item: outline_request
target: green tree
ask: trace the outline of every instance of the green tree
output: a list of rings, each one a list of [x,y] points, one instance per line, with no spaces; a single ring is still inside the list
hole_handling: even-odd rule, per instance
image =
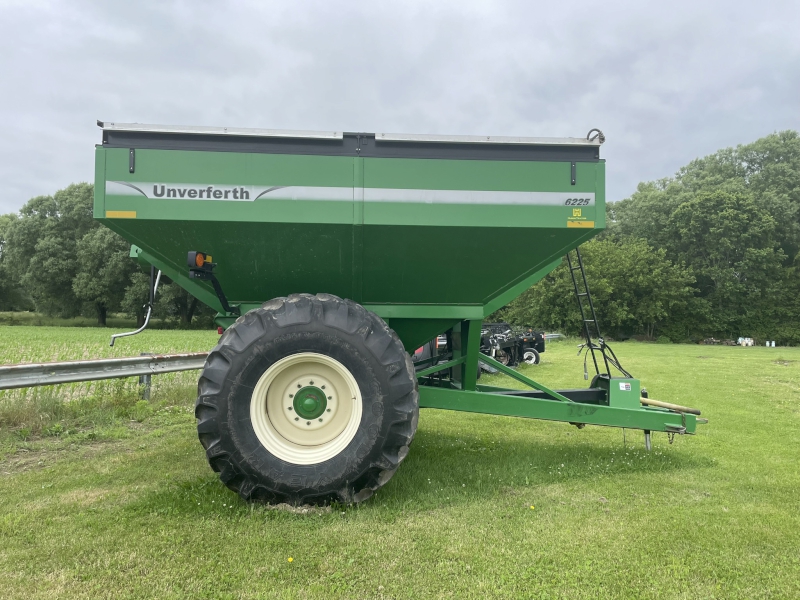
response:
[[[129,256],[129,244],[119,236],[105,227],[98,227],[88,232],[76,245],[76,253],[78,269],[72,282],[72,290],[77,298],[91,304],[97,316],[99,326],[105,326],[108,312],[118,309],[124,296],[132,274],[136,269],[136,264]]]
[[[132,317],[136,319],[137,327],[143,326],[149,299],[150,278],[149,274],[136,270],[130,277],[120,304],[120,309]],[[157,293],[156,302],[157,306],[160,297]]]
[[[665,326],[680,331],[690,331],[699,336],[735,337],[742,335],[779,340],[775,332],[781,330],[784,342],[795,338],[790,332],[800,327],[800,311],[797,307],[798,276],[794,259],[800,252],[800,136],[793,130],[767,136],[750,144],[722,150],[709,156],[697,159],[679,170],[674,177],[641,184],[630,198],[607,206],[609,228],[605,235],[646,239],[652,246],[666,250],[669,260],[686,264],[696,278],[697,297],[691,310],[674,312]]]
[[[18,283],[15,279],[9,266],[5,251],[7,246],[6,242],[9,231],[17,219],[17,215],[13,214],[0,215],[0,310],[6,311],[21,310],[26,310],[32,306],[31,301],[20,287]]]
[[[194,318],[202,313],[208,313],[210,310],[203,304],[185,290],[176,284],[172,283],[164,287],[161,300],[167,305],[167,311],[169,315],[177,318],[180,327],[184,328],[188,328],[191,324]]]
[[[692,266],[697,278],[697,287],[701,296],[708,299],[714,315],[711,325],[714,331],[733,337],[741,327],[742,318],[749,308],[758,307],[769,297],[777,293],[776,286],[782,279],[781,267],[785,258],[783,251],[776,246],[776,220],[745,191],[735,186],[721,186],[713,191],[700,192],[691,200],[680,205],[673,213],[666,227],[672,234],[667,246],[671,255]]]
[[[680,169],[674,177],[641,184],[630,198],[607,205],[609,220],[608,234],[645,238],[656,247],[665,247],[672,238],[672,232],[667,225],[671,215],[680,205],[693,199],[699,193],[708,192],[727,186],[738,186],[745,191],[776,220],[775,240],[788,257],[793,257],[800,249],[800,135],[794,131],[785,131],[767,136],[749,144],[721,150],[709,156],[697,159]]]
[[[216,313],[176,284],[162,279],[156,295],[153,313],[153,317],[169,320],[175,320],[178,327],[183,328],[189,328],[198,317],[205,319],[204,324]],[[142,325],[144,321],[149,294],[150,281],[149,274],[138,272],[133,274],[127,287],[122,302],[122,309],[127,313],[137,319],[138,326]]]
[[[591,240],[582,246],[581,250],[596,311],[604,334],[619,336],[638,334],[654,337],[658,328],[672,312],[688,308],[693,299],[692,276],[686,269],[669,261],[664,250],[655,250],[642,240],[608,238]],[[498,317],[516,324],[556,329],[572,334],[579,334],[582,326],[572,281],[565,262],[501,311]]]
[[[82,302],[74,293],[72,283],[78,268],[76,250],[78,241],[92,229],[99,226],[92,218],[93,186],[84,183],[71,185],[51,196],[40,196],[32,199],[21,209],[19,217],[8,227],[3,258],[13,280],[18,281],[35,303],[36,309],[50,315],[73,316],[80,312]]]

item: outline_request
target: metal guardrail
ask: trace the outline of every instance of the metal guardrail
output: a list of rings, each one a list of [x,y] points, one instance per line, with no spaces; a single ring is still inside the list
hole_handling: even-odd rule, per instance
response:
[[[145,376],[149,383],[149,376],[162,373],[202,369],[208,352],[197,353],[175,354],[63,362],[10,365],[0,366],[0,390],[108,379]]]

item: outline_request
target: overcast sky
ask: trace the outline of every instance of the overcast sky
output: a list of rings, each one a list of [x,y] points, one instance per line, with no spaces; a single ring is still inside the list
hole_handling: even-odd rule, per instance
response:
[[[281,2],[0,0],[0,212],[17,211],[31,196],[49,194],[73,182],[93,180],[93,147],[101,138],[96,119],[123,122],[349,131],[578,137],[597,126],[608,136],[600,155],[607,159],[607,198],[617,200],[632,194],[638,182],[669,176],[691,159],[783,129],[800,129],[800,1],[657,2],[407,1],[287,1]]]

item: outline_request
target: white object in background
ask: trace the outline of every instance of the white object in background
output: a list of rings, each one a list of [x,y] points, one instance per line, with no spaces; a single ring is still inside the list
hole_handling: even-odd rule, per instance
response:
[[[772,347],[774,348],[775,346],[775,342],[773,339],[771,346]]]
[[[766,341],[766,347],[770,347],[770,342],[768,341]]]

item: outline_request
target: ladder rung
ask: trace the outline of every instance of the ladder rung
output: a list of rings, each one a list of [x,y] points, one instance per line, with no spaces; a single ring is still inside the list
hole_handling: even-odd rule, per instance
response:
[[[583,292],[585,293],[578,293],[578,296],[587,296],[589,295],[588,292]]]

